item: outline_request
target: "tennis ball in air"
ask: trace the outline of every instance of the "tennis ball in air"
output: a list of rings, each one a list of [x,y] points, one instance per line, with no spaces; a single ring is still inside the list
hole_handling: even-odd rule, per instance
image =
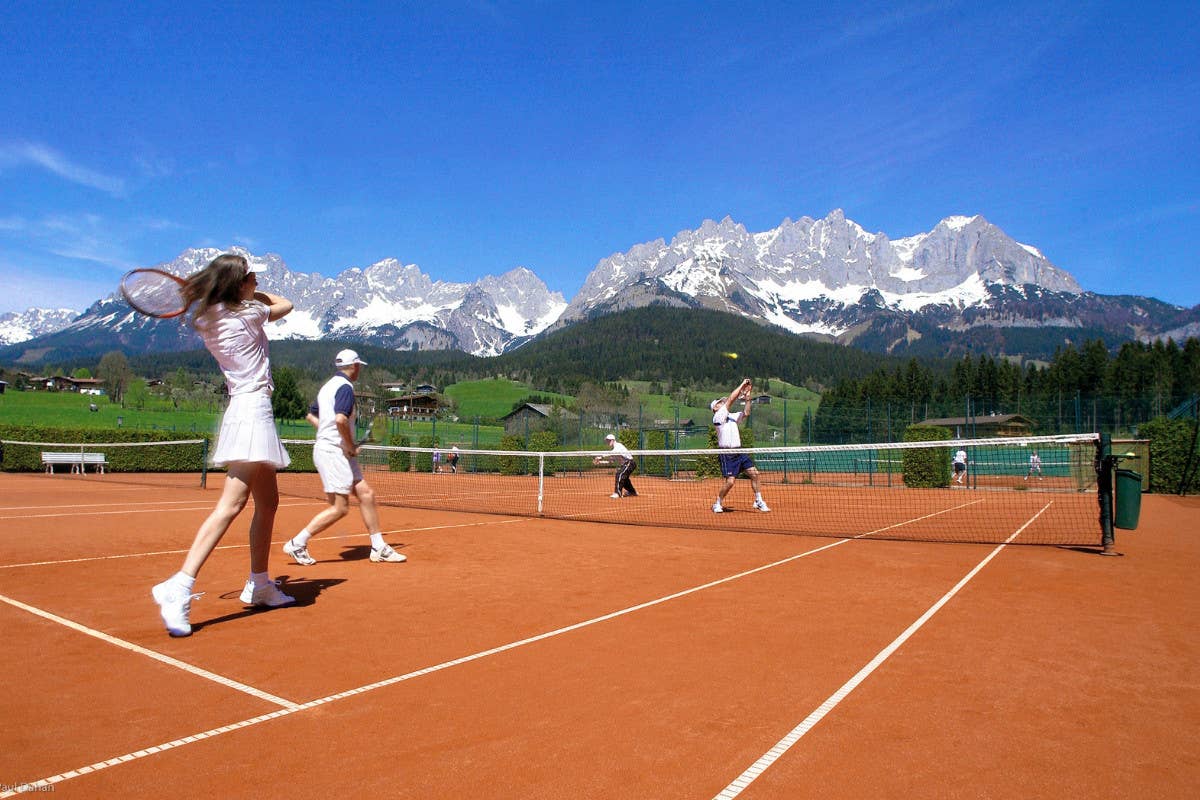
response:
[[[727,353],[725,354],[727,358],[733,359],[737,359],[739,355],[735,352],[730,352],[732,353]]]

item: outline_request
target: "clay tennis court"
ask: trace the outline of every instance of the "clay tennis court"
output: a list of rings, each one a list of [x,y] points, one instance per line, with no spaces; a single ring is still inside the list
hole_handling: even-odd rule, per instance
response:
[[[361,523],[355,513],[309,546],[319,563],[306,569],[288,562],[277,547],[321,506],[312,498],[284,496],[277,518],[272,571],[298,601],[294,607],[254,612],[236,599],[246,577],[248,513],[239,518],[197,581],[190,639],[167,637],[148,589],[178,568],[197,526],[214,504],[222,479],[211,475],[208,488],[151,487],[65,475],[0,474],[0,709],[0,797],[38,790],[65,796],[515,798],[1192,797],[1200,779],[1194,736],[1200,712],[1199,498],[1146,496],[1139,531],[1118,533],[1116,559],[1088,547],[961,544],[781,535],[740,530],[669,528],[383,506],[386,538],[409,557],[408,564],[371,564]],[[1030,521],[1012,513],[1013,534]]]

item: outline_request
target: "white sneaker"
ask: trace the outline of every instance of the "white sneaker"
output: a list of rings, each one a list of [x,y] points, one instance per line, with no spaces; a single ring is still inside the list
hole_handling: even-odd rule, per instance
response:
[[[173,637],[181,637],[190,636],[192,632],[189,617],[191,600],[198,598],[202,594],[193,594],[179,586],[169,579],[151,588],[154,600],[160,605],[160,613],[169,634]]]
[[[614,499],[618,499],[622,496],[621,495],[617,493],[610,494],[610,498]]]
[[[725,510],[720,502],[715,502],[712,507],[712,511],[715,513],[723,513]]]
[[[755,500],[753,506],[753,507],[761,512],[770,512],[770,509],[763,500]]]
[[[248,580],[240,595],[241,602],[247,605],[270,607],[277,607],[296,602],[295,598],[284,593],[278,588],[278,582],[269,582],[261,586],[255,586],[252,580]]]
[[[308,552],[306,546],[299,546],[294,544],[292,540],[288,540],[283,546],[283,552],[293,558],[298,564],[306,566],[316,565],[317,561]]]
[[[371,548],[370,561],[375,562],[384,562],[399,563],[407,561],[407,557],[396,551],[389,545],[384,545],[382,549]]]

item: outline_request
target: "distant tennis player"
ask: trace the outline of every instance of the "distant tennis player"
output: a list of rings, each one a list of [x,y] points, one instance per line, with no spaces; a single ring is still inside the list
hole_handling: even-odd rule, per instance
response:
[[[967,473],[968,459],[968,455],[966,449],[961,448],[954,454],[953,461],[954,483],[963,484]]]
[[[727,397],[714,399],[709,406],[714,413],[713,422],[717,432],[718,449],[736,449],[741,447],[739,422],[748,418],[751,410],[751,381],[747,377]],[[744,472],[750,477],[755,498],[753,507],[762,512],[771,511],[761,496],[759,472],[750,456],[743,453],[719,454],[721,473],[725,480],[712,507],[713,513],[722,513],[726,510],[722,503],[739,475]],[[730,411],[731,407],[739,399],[743,400],[743,410],[739,412]]]
[[[632,484],[630,478],[636,467],[636,462],[625,445],[618,441],[615,435],[609,433],[605,438],[609,447],[613,452],[613,456],[617,463],[615,478],[614,491],[609,497],[616,499],[626,496],[638,496]],[[594,463],[601,464],[611,463],[609,460],[597,457]]]
[[[353,349],[339,351],[335,358],[336,374],[319,389],[316,402],[310,407],[307,420],[317,428],[313,452],[314,463],[320,475],[329,506],[315,515],[305,528],[283,545],[283,551],[301,565],[309,566],[318,563],[308,552],[307,545],[311,538],[347,515],[351,493],[358,498],[362,518],[369,531],[371,540],[370,561],[402,563],[408,559],[393,549],[383,539],[373,490],[364,479],[357,457],[358,447],[354,437],[356,411],[353,384],[366,364]]]
[[[1027,481],[1030,476],[1036,474],[1039,480],[1043,480],[1042,471],[1042,465],[1040,457],[1038,453],[1035,451],[1030,454],[1029,467],[1025,480]]]

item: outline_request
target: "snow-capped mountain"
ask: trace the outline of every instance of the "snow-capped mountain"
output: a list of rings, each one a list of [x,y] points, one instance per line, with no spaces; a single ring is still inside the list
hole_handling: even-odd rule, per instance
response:
[[[234,248],[253,263],[266,265],[259,282],[265,290],[287,297],[296,307],[290,315],[267,327],[270,338],[331,339],[366,342],[401,349],[457,349],[478,355],[496,355],[514,341],[522,341],[542,331],[556,319],[567,304],[561,294],[551,291],[529,270],[520,266],[498,277],[487,276],[472,284],[433,280],[415,265],[388,258],[368,267],[347,269],[333,278],[314,273],[292,272],[278,255],[259,256]],[[116,293],[93,305],[63,332],[104,332],[125,342],[140,338],[154,349],[174,350],[198,347],[198,339],[187,325],[149,319],[132,311]],[[223,251],[213,249],[192,249],[158,268],[180,276],[195,272]]]
[[[49,309],[31,308],[23,312],[11,312],[0,314],[0,345],[15,344],[63,329],[81,313],[70,309]]]
[[[524,266],[467,284],[434,280],[415,265],[388,258],[364,268],[349,268],[332,277],[290,271],[279,255],[241,254],[266,266],[262,287],[293,300],[296,310],[267,329],[271,338],[330,339],[410,350],[455,349],[481,356],[497,355],[541,334],[599,315],[654,304],[710,308],[734,313],[799,334],[817,335],[870,350],[942,356],[966,350],[1044,356],[1066,341],[1102,336],[1115,341],[1193,331],[1200,322],[1200,306],[1191,310],[1139,296],[1106,296],[1084,291],[1070,274],[1050,263],[1036,247],[1015,241],[981,216],[947,216],[929,232],[893,240],[883,233],[869,233],[837,209],[823,219],[786,220],[776,229],[753,234],[729,218],[635,247],[599,261],[569,304]],[[0,359],[29,362],[121,349],[131,353],[195,349],[200,341],[187,325],[138,316],[115,294],[97,302],[58,332],[33,336],[28,343],[0,348]],[[192,248],[159,268],[181,275],[197,271],[222,251]]]
[[[797,333],[818,333],[840,338],[878,311],[917,312],[933,307],[957,310],[992,307],[996,287],[1037,287],[1046,292],[1079,295],[1083,291],[1072,276],[1054,266],[1034,247],[1018,243],[981,217],[947,217],[930,232],[892,241],[883,233],[870,234],[836,210],[823,219],[785,220],[777,229],[753,234],[727,217],[719,223],[706,220],[698,230],[680,232],[669,244],[660,239],[600,261],[563,314],[560,324],[607,310],[661,302],[698,305],[728,311],[769,322]]]

